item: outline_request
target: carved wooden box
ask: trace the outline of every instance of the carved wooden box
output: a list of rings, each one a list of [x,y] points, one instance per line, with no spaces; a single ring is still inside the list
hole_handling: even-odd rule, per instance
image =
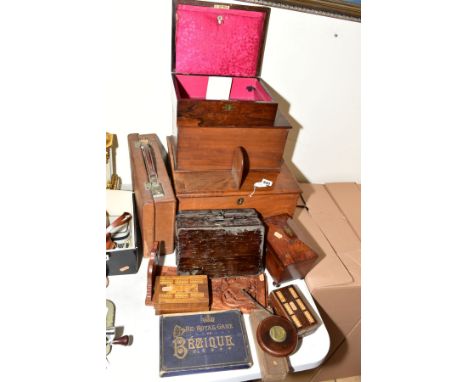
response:
[[[264,307],[267,307],[267,301],[268,289],[265,274],[261,273],[257,275],[232,277],[213,278],[210,280],[211,292],[211,310],[221,310],[238,309],[245,313],[250,313],[252,310],[259,309],[254,300]]]
[[[233,209],[225,210],[180,211],[176,217],[176,234],[177,238],[176,253],[177,268],[179,274],[203,274],[214,277],[253,275],[263,272],[263,252],[265,229],[255,210],[251,209]]]

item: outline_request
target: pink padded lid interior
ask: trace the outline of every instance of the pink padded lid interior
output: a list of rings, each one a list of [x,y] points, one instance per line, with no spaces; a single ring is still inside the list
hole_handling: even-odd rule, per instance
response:
[[[262,39],[264,30],[265,13],[261,11],[257,12],[244,10],[215,8],[182,4],[178,4],[176,10],[175,43],[175,73],[235,76],[252,77],[257,75],[257,69],[260,52],[263,43]]]

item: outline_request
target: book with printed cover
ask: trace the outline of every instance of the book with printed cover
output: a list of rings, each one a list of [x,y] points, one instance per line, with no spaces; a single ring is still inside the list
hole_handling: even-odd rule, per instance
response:
[[[230,310],[228,311],[197,313],[193,314],[163,315],[160,320],[160,376],[164,377],[176,375],[246,368],[251,367],[253,363],[243,317],[239,310]]]

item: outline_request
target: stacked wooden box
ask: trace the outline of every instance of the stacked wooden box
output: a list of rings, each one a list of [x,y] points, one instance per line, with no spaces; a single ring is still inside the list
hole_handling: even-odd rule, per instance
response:
[[[291,126],[278,109],[278,105],[268,90],[264,81],[259,77],[269,16],[269,8],[198,2],[194,1],[180,1],[175,3],[173,15],[173,52],[172,75],[174,87],[174,135],[168,138],[168,150],[179,210],[225,209],[232,208],[254,208],[264,217],[282,214],[293,215],[300,189],[295,179],[283,161],[284,146]],[[222,99],[207,99],[208,89],[213,80],[220,77],[232,78],[229,96]],[[272,181],[271,186],[259,188],[254,185],[265,179]]]
[[[236,278],[215,282],[218,295],[212,298],[218,307],[247,306],[250,301],[242,291],[249,288],[266,303],[263,272],[266,264],[264,256],[267,234],[263,219],[279,216],[293,216],[301,189],[283,160],[284,148],[291,125],[278,109],[278,105],[260,76],[265,37],[269,16],[269,8],[209,3],[190,0],[174,1],[173,18],[173,57],[172,66],[174,122],[173,135],[167,138],[168,153],[175,194],[178,204],[175,222],[177,271],[179,275],[205,275],[211,278]],[[213,97],[213,89],[220,80],[229,84],[221,98]],[[294,267],[294,257],[287,252],[289,262],[284,262],[284,267]],[[272,275],[277,282],[285,281],[286,276],[277,276]],[[277,268],[282,266],[280,253]]]
[[[187,0],[174,2],[173,19],[173,52],[172,69],[174,122],[173,135],[167,138],[169,159],[178,205],[179,216],[176,220],[177,260],[183,274],[208,274],[214,277],[258,274],[263,271],[265,264],[263,252],[267,237],[262,228],[260,249],[251,254],[256,263],[230,261],[246,257],[236,246],[240,241],[226,228],[230,225],[223,219],[225,235],[218,245],[214,242],[220,238],[213,228],[209,246],[225,250],[217,252],[213,250],[203,252],[204,243],[195,243],[195,236],[189,244],[185,223],[196,216],[193,211],[203,211],[198,221],[216,219],[216,210],[255,209],[262,219],[278,216],[293,216],[301,190],[295,178],[283,161],[285,145],[291,126],[279,110],[277,104],[260,75],[270,8],[209,3]],[[293,268],[294,276],[276,276],[282,269],[274,274],[275,282],[304,277],[305,273],[296,271],[290,254],[284,268]],[[214,98],[212,90],[221,77],[230,84],[222,99]],[[316,260],[314,255],[304,260],[307,267]],[[237,227],[242,227],[240,214],[236,211]],[[282,266],[281,254],[278,254],[277,268]],[[210,238],[210,233],[205,228],[204,235]]]

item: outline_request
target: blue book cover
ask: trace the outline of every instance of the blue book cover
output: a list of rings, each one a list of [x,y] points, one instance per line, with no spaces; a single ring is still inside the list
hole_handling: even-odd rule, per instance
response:
[[[160,373],[161,377],[186,374],[252,367],[252,359],[243,318],[240,310],[174,315],[162,315],[160,321]]]

